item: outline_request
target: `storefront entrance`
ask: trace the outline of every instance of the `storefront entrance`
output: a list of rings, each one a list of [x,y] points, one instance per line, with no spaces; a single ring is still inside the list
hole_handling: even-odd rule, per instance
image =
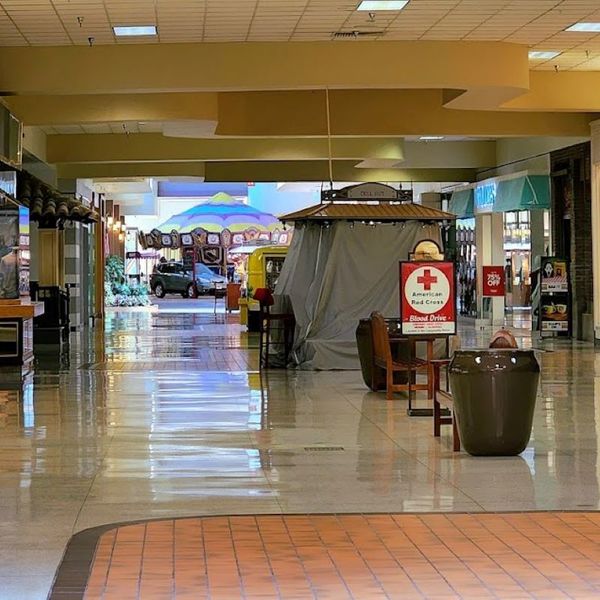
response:
[[[506,287],[506,309],[509,311],[520,308],[531,308],[531,228],[529,211],[515,211],[504,213],[504,239]]]

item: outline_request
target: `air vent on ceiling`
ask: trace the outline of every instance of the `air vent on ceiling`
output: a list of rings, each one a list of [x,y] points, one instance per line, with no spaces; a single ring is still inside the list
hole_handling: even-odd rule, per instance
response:
[[[355,39],[361,37],[380,36],[384,35],[384,31],[373,31],[371,30],[367,31],[353,30],[351,31],[341,31],[333,32],[332,35],[333,39]]]

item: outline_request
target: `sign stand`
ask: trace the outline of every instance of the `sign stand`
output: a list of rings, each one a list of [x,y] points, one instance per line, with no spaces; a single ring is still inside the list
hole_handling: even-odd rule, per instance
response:
[[[423,341],[428,343],[428,361],[433,358],[433,343],[435,339],[445,338],[447,347],[449,336],[456,334],[457,321],[456,300],[455,263],[447,261],[412,261],[400,263],[400,312],[401,334],[416,341]],[[433,412],[431,408],[412,408],[412,395],[409,393],[408,416],[432,416]],[[433,386],[431,366],[428,379]],[[430,395],[434,394],[430,386]]]
[[[569,274],[569,265],[567,259],[559,257],[541,257],[540,286],[540,296],[538,325],[541,337],[561,335],[572,337],[572,309],[571,290]]]

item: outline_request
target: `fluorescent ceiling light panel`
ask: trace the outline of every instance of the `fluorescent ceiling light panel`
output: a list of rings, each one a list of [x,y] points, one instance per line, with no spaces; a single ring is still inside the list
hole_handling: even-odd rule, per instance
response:
[[[408,4],[409,0],[362,0],[357,9],[359,11],[368,11],[372,12],[379,11],[398,11],[403,9]]]
[[[589,32],[600,33],[600,22],[578,22],[565,29],[565,31],[576,32]]]
[[[421,136],[419,139],[422,141],[436,141],[443,140],[444,138],[444,136],[436,136],[430,135],[432,136]]]
[[[562,53],[558,51],[529,51],[528,55],[530,60],[547,60],[552,59],[560,55]]]
[[[157,27],[154,25],[150,25],[148,26],[114,26],[113,28],[115,36],[122,37],[147,36],[157,36]]]

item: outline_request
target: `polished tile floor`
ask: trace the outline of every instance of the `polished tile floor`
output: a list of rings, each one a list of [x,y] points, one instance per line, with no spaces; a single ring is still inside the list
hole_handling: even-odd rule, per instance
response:
[[[520,511],[535,510],[598,510],[600,506],[599,432],[600,428],[600,365],[593,347],[582,343],[534,342],[522,331],[521,343],[545,349],[539,356],[543,372],[532,441],[521,457],[484,459],[452,453],[449,431],[441,439],[433,439],[430,419],[407,418],[404,398],[390,404],[380,395],[367,392],[358,372],[270,372],[266,377],[258,374],[256,342],[223,314],[160,311],[153,314],[111,312],[106,323],[106,335],[98,330],[73,341],[70,353],[62,357],[52,353],[40,354],[35,377],[21,386],[2,376],[0,398],[0,600],[45,599],[67,542],[74,533],[95,526],[126,521],[182,517],[307,513],[364,513]],[[464,345],[479,345],[486,334],[464,329]]]

